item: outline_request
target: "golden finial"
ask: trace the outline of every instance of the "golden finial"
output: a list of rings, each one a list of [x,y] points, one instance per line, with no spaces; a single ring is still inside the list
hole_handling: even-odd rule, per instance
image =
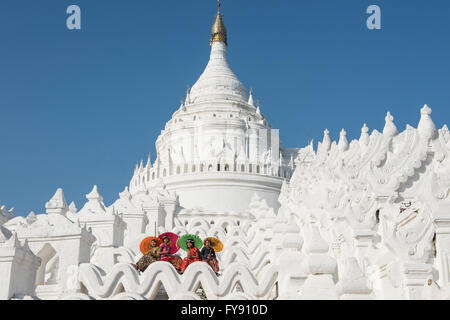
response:
[[[212,45],[214,42],[219,41],[223,42],[227,45],[228,45],[227,40],[227,33],[222,18],[223,17],[221,13],[221,0],[218,0],[218,11],[214,24],[212,28],[211,37],[211,41],[210,45]]]

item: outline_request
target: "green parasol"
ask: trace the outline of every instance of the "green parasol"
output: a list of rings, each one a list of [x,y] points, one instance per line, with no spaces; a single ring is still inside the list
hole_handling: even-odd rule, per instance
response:
[[[187,251],[187,241],[189,240],[193,240],[195,245],[200,251],[201,247],[202,249],[203,243],[200,237],[197,236],[192,234],[188,234],[181,236],[178,240],[178,246],[185,251]]]

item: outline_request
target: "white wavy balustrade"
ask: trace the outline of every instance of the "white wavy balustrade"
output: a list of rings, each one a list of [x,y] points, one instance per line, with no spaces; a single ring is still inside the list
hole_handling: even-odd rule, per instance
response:
[[[155,299],[159,293],[162,285],[169,299],[196,300],[201,298],[195,293],[201,285],[208,300],[227,299],[239,299],[250,300],[267,299],[273,296],[274,288],[278,280],[278,270],[274,265],[270,264],[269,251],[260,240],[261,233],[250,224],[245,227],[252,235],[248,238],[246,234],[238,225],[226,221],[221,225],[210,226],[205,220],[198,219],[188,227],[177,226],[171,231],[178,234],[194,233],[201,237],[214,236],[219,237],[224,243],[224,251],[218,254],[222,275],[218,277],[206,263],[195,263],[190,266],[183,275],[179,275],[170,263],[160,262],[154,263],[141,275],[129,264],[117,264],[106,276],[102,269],[92,264],[80,265],[79,280],[87,294],[77,294],[66,296],[65,299],[130,299],[134,300],[149,299]],[[140,255],[134,258],[139,260]]]
[[[249,299],[256,300],[269,298],[273,292],[278,278],[278,270],[273,266],[266,269],[264,273],[258,278],[244,265],[237,263],[229,265],[221,277],[217,277],[209,266],[205,263],[195,263],[190,266],[183,275],[179,275],[170,263],[159,262],[152,264],[141,276],[130,264],[118,264],[105,276],[101,269],[92,264],[84,264],[80,266],[79,277],[79,282],[87,290],[83,295],[78,294],[64,297],[68,299],[120,299],[124,298],[137,299],[155,299],[162,285],[169,299],[197,299],[198,297],[195,293],[201,285],[208,300],[229,299]],[[239,292],[238,287],[243,291]]]

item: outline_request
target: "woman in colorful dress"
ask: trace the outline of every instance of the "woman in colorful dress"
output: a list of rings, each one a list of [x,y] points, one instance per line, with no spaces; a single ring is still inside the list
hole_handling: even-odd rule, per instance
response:
[[[195,244],[194,240],[190,239],[186,242],[187,251],[187,255],[186,259],[185,257],[181,266],[181,273],[184,273],[188,266],[193,263],[195,262],[202,261],[200,254],[200,250],[195,246]]]
[[[201,251],[201,257],[204,262],[208,263],[217,276],[219,272],[219,265],[218,260],[217,260],[215,251],[213,248],[213,244],[209,238],[204,240],[204,246]]]
[[[144,255],[137,263],[138,264],[133,264],[133,265],[138,271],[143,272],[149,267],[149,265],[160,260],[160,249],[157,244],[157,239],[155,238],[150,241],[150,245],[148,250]]]
[[[172,254],[171,252],[171,248],[172,246],[170,238],[166,236],[162,238],[163,242],[160,246],[161,252],[161,256],[160,261],[163,261],[171,263],[177,271],[177,272],[181,274],[181,267],[182,261],[181,257]]]

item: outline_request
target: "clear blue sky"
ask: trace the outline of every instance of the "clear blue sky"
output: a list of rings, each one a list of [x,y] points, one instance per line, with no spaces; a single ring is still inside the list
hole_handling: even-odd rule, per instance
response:
[[[96,183],[109,206],[131,178],[135,164],[150,151],[154,155],[154,142],[173,112],[178,109],[180,99],[188,85],[194,84],[208,62],[210,29],[216,10],[216,0],[175,1],[133,0],[0,0],[0,203],[15,208],[18,215],[26,215],[29,211],[44,212],[44,205],[58,187],[63,187],[68,201],[75,200],[79,210],[85,202],[85,196]],[[330,129],[332,138],[337,139],[342,128],[346,128],[349,139],[358,138],[364,121],[372,129],[382,130],[386,111],[390,110],[399,129],[404,130],[406,123],[416,126],[419,120],[419,110],[426,102],[433,110],[432,118],[439,128],[450,119],[450,2],[443,0],[291,0],[224,0],[223,13],[229,36],[229,59],[233,69],[247,87],[253,87],[263,112],[275,128],[279,128],[284,147],[302,147],[309,139],[321,140],[325,128]],[[66,27],[66,8],[72,4],[80,5],[82,12],[82,31],[69,31]],[[366,26],[366,8],[373,3],[382,8],[382,31],[369,31]]]

